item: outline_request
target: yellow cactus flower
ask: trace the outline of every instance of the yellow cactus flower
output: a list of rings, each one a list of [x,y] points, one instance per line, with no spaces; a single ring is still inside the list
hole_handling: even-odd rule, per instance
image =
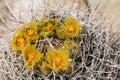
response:
[[[69,62],[69,51],[63,49],[59,49],[55,52],[54,50],[50,50],[50,51],[47,56],[47,60],[49,64],[49,67],[56,72],[58,72],[60,70],[66,70],[68,66]]]
[[[56,27],[60,24],[60,20],[51,18],[45,18],[41,20],[38,26],[42,28],[48,27],[46,26],[50,24],[51,24]]]
[[[27,44],[27,41],[24,37],[20,36],[15,36],[12,42],[12,48],[16,51],[20,51],[24,49]]]
[[[24,60],[27,65],[25,66],[28,68],[33,68],[34,65],[40,61],[42,57],[42,53],[34,48],[36,47],[34,46],[27,46],[25,50],[23,52],[24,56]]]
[[[25,28],[25,37],[29,40],[37,40],[39,36],[38,36],[37,32],[37,28],[30,27],[26,27],[28,28]]]
[[[23,33],[23,28],[21,28],[15,35],[13,38],[12,44],[11,45],[12,47],[16,52],[19,51],[23,50],[28,43],[26,38],[25,37]]]
[[[46,18],[42,20],[41,21],[39,25],[39,29],[40,27],[41,31],[40,35],[44,35],[47,36],[51,35],[57,26],[59,26],[60,22],[58,19],[54,19],[50,18],[52,19]]]
[[[76,36],[80,33],[82,32],[82,25],[77,21],[73,18],[69,17],[71,18],[66,19],[64,29],[65,27],[65,35],[68,37],[72,38]]]
[[[32,40],[33,41],[37,40],[38,39],[37,26],[38,25],[36,21],[37,20],[33,20],[33,21],[27,24],[26,27],[25,26],[22,30],[22,32],[28,41],[28,42]]]

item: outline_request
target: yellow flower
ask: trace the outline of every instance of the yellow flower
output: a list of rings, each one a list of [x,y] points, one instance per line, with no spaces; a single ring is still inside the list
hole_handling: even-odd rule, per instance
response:
[[[38,35],[37,31],[38,33],[37,26],[38,25],[36,21],[37,20],[33,20],[33,21],[25,25],[27,26],[24,28],[23,28],[22,32],[28,41],[28,42],[31,41],[36,41],[38,39]]]
[[[64,49],[59,49],[55,52],[54,50],[50,50],[50,51],[47,56],[47,60],[49,64],[49,67],[56,72],[58,72],[60,70],[66,70],[68,66],[69,62],[69,51]]]
[[[26,29],[25,27],[25,31],[24,34],[25,32],[25,36],[29,42],[30,39],[31,40],[37,40],[39,36],[38,36],[37,32],[37,28],[31,27],[27,27]]]
[[[59,26],[60,22],[58,19],[46,18],[45,18],[42,20],[41,21],[39,25],[40,31],[41,29],[40,35],[48,36],[52,34],[56,27]]]
[[[29,68],[33,68],[34,65],[39,62],[42,57],[42,53],[34,48],[36,47],[34,46],[27,46],[25,50],[23,51],[24,57],[24,61],[26,62],[27,66],[25,67]]]
[[[12,47],[16,52],[19,51],[23,50],[28,43],[23,33],[23,28],[21,28],[15,35],[13,38],[12,44],[11,45]]]
[[[80,33],[81,33],[82,29],[82,25],[77,21],[73,18],[69,17],[71,18],[66,19],[64,29],[65,27],[65,35],[68,37],[72,38],[76,36]]]

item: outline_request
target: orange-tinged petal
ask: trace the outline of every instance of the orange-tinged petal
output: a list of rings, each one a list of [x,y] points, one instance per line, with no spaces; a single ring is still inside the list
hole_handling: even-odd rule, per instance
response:
[[[73,35],[76,31],[76,28],[72,25],[70,25],[69,28],[69,33],[73,33]]]
[[[52,31],[53,29],[53,25],[52,24],[48,24],[47,27],[47,28],[48,31]]]
[[[14,36],[11,44],[12,48],[17,52],[18,51],[22,51],[25,47],[26,45],[27,47],[28,42],[24,35],[23,31],[25,30],[22,28],[21,29],[17,31],[17,32]]]

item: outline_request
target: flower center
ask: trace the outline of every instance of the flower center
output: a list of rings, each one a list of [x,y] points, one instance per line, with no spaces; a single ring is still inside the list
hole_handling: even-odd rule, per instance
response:
[[[18,47],[22,45],[25,46],[27,42],[26,41],[24,38],[20,37],[18,38],[17,39],[16,44]]]
[[[69,28],[69,33],[75,33],[76,30],[74,26],[72,25],[70,25]]]
[[[54,64],[55,62],[55,66],[61,66],[62,64],[62,58],[58,57],[56,57],[55,60]]]
[[[29,53],[28,56],[29,56],[29,60],[30,62],[34,61],[35,57],[35,54],[33,53]]]
[[[30,37],[34,36],[35,33],[33,29],[28,29],[27,32],[28,36]]]
[[[52,24],[48,24],[47,27],[47,28],[48,31],[52,31],[53,29],[53,25]]]

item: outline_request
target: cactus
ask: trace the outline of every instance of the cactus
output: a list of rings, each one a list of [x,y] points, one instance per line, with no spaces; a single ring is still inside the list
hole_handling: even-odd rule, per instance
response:
[[[0,74],[2,75],[0,78],[2,80],[115,80],[120,79],[120,68],[119,64],[120,56],[120,49],[119,44],[116,44],[118,37],[113,37],[114,35],[107,33],[109,32],[106,27],[112,25],[106,22],[113,23],[107,20],[104,16],[98,16],[98,5],[100,8],[100,2],[95,9],[91,9],[89,3],[85,0],[84,0],[86,7],[84,8],[82,4],[78,4],[79,0],[76,0],[76,2],[72,2],[68,0],[69,5],[65,4],[61,1],[56,0],[51,3],[49,0],[32,0],[27,2],[27,3],[23,0],[23,4],[15,3],[20,7],[13,10],[9,5],[8,0],[5,0],[6,5],[11,15],[9,20],[5,21],[1,16],[0,18],[3,24],[0,28],[4,30],[5,34],[1,36],[0,43],[0,51],[1,55],[0,60]],[[18,8],[20,10],[17,13]]]

